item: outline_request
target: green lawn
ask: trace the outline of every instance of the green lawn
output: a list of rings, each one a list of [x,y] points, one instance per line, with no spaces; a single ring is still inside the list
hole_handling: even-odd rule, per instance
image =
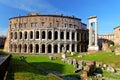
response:
[[[24,55],[25,59],[25,61],[21,60],[19,55],[13,55],[10,66],[10,71],[9,75],[8,80],[24,80],[22,79],[27,80],[57,80],[56,78],[49,76],[46,72],[50,73],[51,72],[55,72],[60,73],[59,77],[60,76],[62,75],[60,74],[64,75],[71,74],[72,76],[73,72],[73,65],[66,64],[58,60],[52,60],[52,61],[47,57],[49,56],[41,55]]]
[[[25,59],[26,60],[21,60],[20,57],[22,55],[13,55],[11,60],[10,69],[8,77],[8,80],[24,80],[22,79],[27,80],[58,80],[54,77],[47,74],[50,72],[54,72],[61,73],[57,75],[62,76],[69,76],[74,77],[79,75],[81,73],[74,74],[76,73],[73,73],[74,68],[73,65],[71,65],[64,63],[58,59],[56,60],[51,60],[47,57],[49,56],[43,55],[23,55]],[[80,54],[74,54],[76,55],[72,56],[69,54],[68,53],[67,57],[73,57],[79,60],[90,60],[94,61],[93,60],[104,63],[113,64],[116,66],[114,67],[119,67],[120,69],[120,56],[117,56],[113,54],[115,53],[105,52],[100,52],[102,53],[93,54],[89,54],[85,55],[84,54],[82,58],[78,58],[78,55]],[[105,71],[103,71],[103,75],[106,77],[118,80],[120,80],[120,76],[117,76],[112,73],[109,73]],[[4,54],[5,53],[1,50],[0,49],[0,54]]]

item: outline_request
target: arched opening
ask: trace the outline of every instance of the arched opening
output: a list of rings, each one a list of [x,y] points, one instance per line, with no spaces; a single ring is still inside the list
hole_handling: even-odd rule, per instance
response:
[[[63,38],[64,40],[64,32],[62,31],[60,36],[62,40]]]
[[[35,45],[36,53],[39,53],[39,45],[37,44]]]
[[[15,32],[14,35],[15,35],[15,39],[17,39],[17,32]]]
[[[42,39],[45,39],[45,31],[42,31]]]
[[[32,53],[33,51],[33,45],[31,43],[29,46],[29,52]]]
[[[27,46],[28,45],[24,44],[24,52],[27,52]]]
[[[54,45],[54,53],[58,53],[58,45]]]
[[[52,32],[50,30],[48,33],[48,39],[52,39]]]
[[[42,44],[42,53],[45,53],[45,46],[46,45]]]
[[[22,32],[19,33],[19,38],[22,39]]]
[[[72,40],[74,40],[75,39],[74,32],[72,32]]]
[[[66,46],[66,50],[70,51],[69,50],[69,44]]]
[[[58,32],[56,30],[54,33],[54,38],[55,40],[58,39]]]
[[[39,31],[36,31],[36,39],[39,39]]]
[[[13,33],[11,31],[11,39],[13,39]]]
[[[69,32],[68,33],[67,31],[66,36],[69,41]]]
[[[14,44],[14,52],[17,52],[17,46],[18,45]]]
[[[34,32],[30,31],[30,39],[33,39],[33,33]]]
[[[72,52],[76,51],[75,50],[75,47],[73,43],[72,45]]]
[[[62,43],[60,47],[60,52],[62,52],[62,49],[64,46]]]
[[[18,47],[19,52],[21,52],[21,49],[22,47],[20,43]]]
[[[49,43],[48,48],[48,53],[51,53],[52,47]]]
[[[27,39],[27,31],[25,31],[24,34],[24,38]]]

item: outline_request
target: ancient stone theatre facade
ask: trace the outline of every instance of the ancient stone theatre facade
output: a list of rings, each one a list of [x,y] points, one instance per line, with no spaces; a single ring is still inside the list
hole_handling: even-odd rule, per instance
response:
[[[32,13],[25,16],[21,16],[15,17],[9,19],[9,27],[7,37],[4,48],[4,50],[8,52],[21,53],[32,53],[37,54],[44,53],[42,54],[51,53],[61,53],[63,46],[67,51],[74,52],[85,52],[87,51],[88,41],[88,31],[85,24],[80,21],[82,20],[73,16],[64,16],[63,14],[59,15],[42,15],[38,13]]]

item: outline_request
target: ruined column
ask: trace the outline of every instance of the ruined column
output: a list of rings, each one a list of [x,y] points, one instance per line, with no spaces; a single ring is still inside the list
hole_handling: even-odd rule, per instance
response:
[[[97,17],[96,16],[92,16],[88,18],[89,22],[89,43],[88,50],[89,52],[94,51],[98,51],[99,50],[98,45],[98,30]]]
[[[66,30],[65,28],[64,35],[64,41],[66,41]]]
[[[42,38],[41,30],[40,28],[39,35],[39,39],[41,42]]]
[[[77,32],[75,30],[75,41],[77,41]]]
[[[58,53],[60,53],[60,43],[58,43]]]
[[[52,40],[54,40],[54,30],[52,30]]]
[[[54,44],[52,42],[52,55],[54,52]]]
[[[46,29],[46,40],[48,40],[48,31]]]
[[[72,44],[70,44],[69,51],[72,52]]]

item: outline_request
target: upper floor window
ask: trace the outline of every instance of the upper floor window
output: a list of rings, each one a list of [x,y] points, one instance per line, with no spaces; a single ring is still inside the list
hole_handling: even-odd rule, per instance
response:
[[[50,23],[50,27],[52,27],[52,23]]]
[[[27,23],[24,23],[24,27],[27,27]]]
[[[45,22],[41,22],[41,25],[44,26]]]
[[[57,22],[57,27],[59,27],[59,22]]]
[[[14,27],[16,28],[17,27],[17,23],[14,23]]]
[[[31,27],[33,27],[33,23],[31,23]]]
[[[67,24],[65,22],[64,27],[67,27]]]

